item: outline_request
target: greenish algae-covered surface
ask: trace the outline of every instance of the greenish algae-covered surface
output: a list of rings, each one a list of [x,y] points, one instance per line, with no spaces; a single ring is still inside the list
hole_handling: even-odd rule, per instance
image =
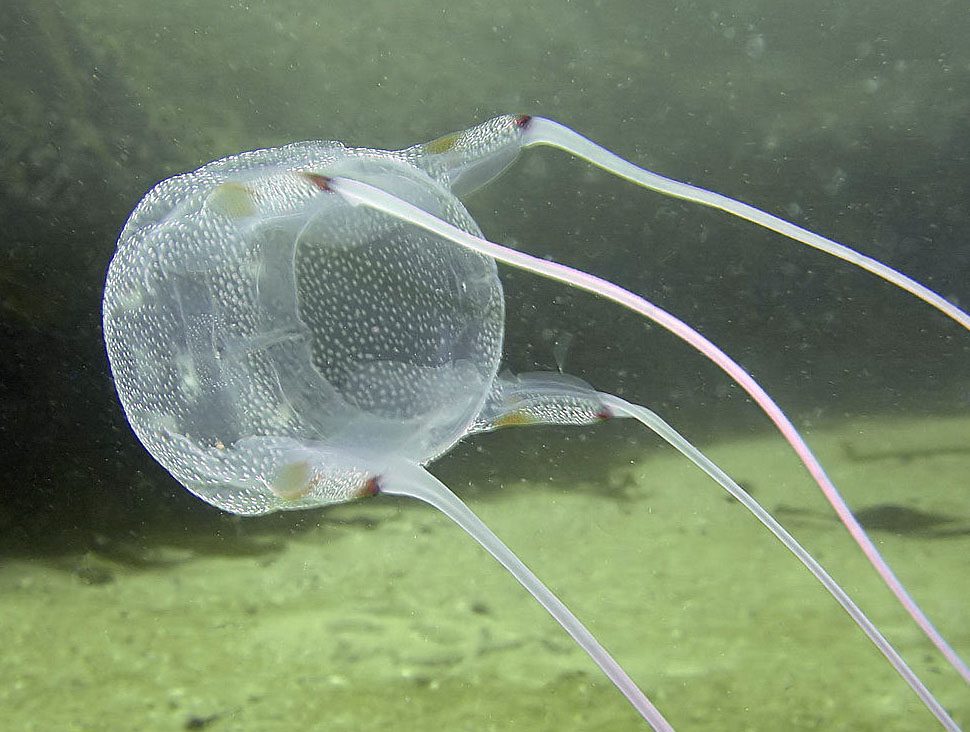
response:
[[[36,559],[8,562],[0,570],[0,613],[5,641],[0,661],[0,700],[10,730],[355,730],[641,730],[646,728],[593,665],[505,572],[442,516],[411,502],[379,498],[317,512],[223,524],[220,539],[194,531],[156,535],[41,566]],[[717,487],[675,454],[632,444],[634,425],[614,423],[574,445],[572,462],[589,467],[574,484],[520,482],[514,461],[486,480],[469,449],[465,466],[443,463],[474,509],[582,616],[680,730],[928,730],[934,723],[903,683],[802,567]],[[859,421],[814,433],[810,439],[898,572],[959,650],[970,654],[970,625],[963,584],[970,569],[970,508],[965,487],[970,464],[970,420],[925,419],[893,422]],[[963,724],[970,723],[966,687],[944,665],[875,579],[778,437],[714,445],[708,452],[780,517],[849,590]],[[601,457],[609,443],[634,459],[614,461]],[[548,430],[549,443],[565,431]]]

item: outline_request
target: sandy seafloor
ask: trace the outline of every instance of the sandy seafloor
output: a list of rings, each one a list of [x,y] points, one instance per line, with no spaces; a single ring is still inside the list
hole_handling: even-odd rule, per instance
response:
[[[102,552],[41,558],[25,555],[0,566],[0,713],[3,730],[273,731],[278,730],[647,730],[595,667],[509,576],[445,518],[417,502],[378,498],[310,514],[222,522],[216,536],[167,531],[106,542]],[[454,488],[598,635],[679,730],[930,730],[938,728],[904,684],[805,570],[744,511],[683,459],[649,442],[632,462],[609,445],[629,445],[636,426],[614,422],[571,444],[571,464],[540,484],[519,480],[514,453],[489,471],[491,486],[477,488],[474,465]],[[872,533],[896,570],[964,657],[970,656],[970,419],[859,421],[810,434],[810,441],[856,510],[877,506],[902,529]],[[964,727],[970,727],[970,694],[879,585],[779,437],[770,436],[708,447],[708,452],[780,517],[854,595]],[[455,483],[456,468],[446,462],[438,473]],[[547,433],[550,446],[563,432]]]

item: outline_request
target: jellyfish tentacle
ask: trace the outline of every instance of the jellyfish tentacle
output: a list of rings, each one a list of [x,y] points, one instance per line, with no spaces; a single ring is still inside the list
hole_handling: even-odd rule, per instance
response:
[[[869,272],[913,295],[970,331],[970,314],[934,291],[901,272],[854,249],[743,202],[713,191],[672,179],[641,167],[619,156],[565,125],[543,117],[527,115],[504,115],[489,120],[466,130],[446,135],[429,142],[407,148],[399,152],[405,159],[451,186],[456,195],[462,196],[481,187],[498,176],[514,162],[523,149],[538,146],[551,147],[562,150],[633,184],[665,195],[719,210],[831,255]]]
[[[522,126],[522,146],[527,147],[542,145],[561,149],[623,179],[642,187],[673,197],[717,209],[770,230],[859,267],[908,292],[953,320],[970,331],[970,315],[937,293],[901,272],[877,260],[842,244],[742,202],[712,191],[671,179],[639,167],[565,126],[542,117],[531,117],[526,125]]]
[[[878,630],[868,617],[813,556],[760,504],[735,481],[669,424],[653,411],[609,394],[599,393],[603,405],[617,417],[631,417],[650,429],[686,457],[736,499],[766,527],[818,580],[867,636],[945,729],[958,732],[959,728],[944,708],[890,643]]]
[[[581,622],[556,596],[455,494],[436,478],[418,465],[402,461],[397,461],[389,464],[376,480],[377,492],[411,497],[428,503],[449,517],[511,573],[523,586],[588,654],[629,702],[656,732],[673,732],[673,727],[610,654]]]
[[[955,731],[959,729],[947,712],[900,655],[847,593],[813,556],[758,502],[723,470],[656,413],[649,409],[603,392],[598,392],[589,384],[572,376],[555,373],[528,373],[519,375],[503,375],[499,384],[501,410],[496,403],[491,419],[492,429],[509,425],[540,424],[572,425],[593,423],[613,417],[633,418],[656,434],[688,459],[738,501],[784,545],[826,589],[914,691],[945,729]]]

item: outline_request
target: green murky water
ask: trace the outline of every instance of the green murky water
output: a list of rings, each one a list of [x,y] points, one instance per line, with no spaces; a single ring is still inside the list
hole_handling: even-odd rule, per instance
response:
[[[646,728],[593,666],[512,580],[446,520],[421,506],[383,498],[321,512],[240,522],[217,514],[187,496],[144,455],[124,424],[107,375],[98,323],[103,273],[128,210],[156,180],[239,150],[316,137],[371,147],[402,147],[507,111],[538,114],[566,123],[646,167],[738,197],[877,256],[965,306],[970,272],[970,20],[963,2],[655,2],[327,3],[12,1],[0,8],[0,215],[5,223],[0,256],[0,407],[5,485],[0,507],[0,720],[16,730],[637,730]],[[489,237],[613,278],[692,322],[756,375],[802,428],[894,567],[957,649],[970,655],[967,383],[970,335],[867,275],[724,217],[632,189],[553,151],[529,151],[505,178],[467,202]],[[505,431],[464,444],[434,468],[591,627],[679,730],[925,730],[934,724],[906,687],[799,565],[701,475],[626,424],[593,429]],[[876,581],[786,449],[734,387],[687,349],[615,308],[523,274],[502,272],[509,302],[506,362],[515,371],[563,369],[657,409],[710,451],[794,532],[851,592],[964,727],[970,724],[970,696]]]

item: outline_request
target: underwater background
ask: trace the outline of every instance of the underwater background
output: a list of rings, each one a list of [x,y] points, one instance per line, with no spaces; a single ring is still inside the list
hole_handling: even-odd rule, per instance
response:
[[[234,152],[309,138],[396,150],[507,112],[555,118],[648,169],[735,197],[852,246],[908,274],[966,309],[970,303],[970,14],[962,1],[692,2],[391,2],[136,2],[3,0],[0,11],[0,565],[0,728],[15,730],[506,730],[633,730],[646,728],[599,672],[508,576],[444,518],[421,505],[387,498],[321,510],[240,521],[189,496],[136,442],[114,394],[99,328],[104,273],[128,212],[156,181]],[[970,655],[970,335],[916,300],[857,269],[725,215],[637,189],[552,149],[532,149],[503,176],[465,202],[489,238],[602,275],[656,302],[695,326],[747,368],[794,418],[901,577],[963,657]],[[632,424],[507,430],[465,441],[432,467],[591,627],[678,729],[933,729],[933,719],[824,592],[750,517]],[[970,696],[874,577],[771,425],[719,371],[670,336],[606,302],[500,267],[508,309],[504,365],[516,372],[560,369],[660,412],[771,508],[851,592],[963,726],[970,724]]]

